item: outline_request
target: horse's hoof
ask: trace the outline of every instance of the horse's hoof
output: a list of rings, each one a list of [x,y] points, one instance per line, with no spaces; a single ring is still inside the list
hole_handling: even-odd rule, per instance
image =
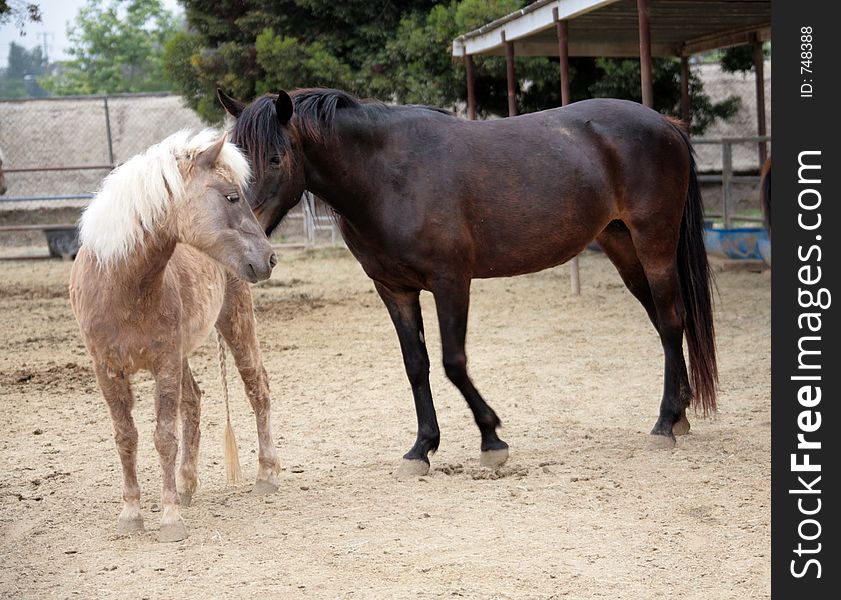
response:
[[[423,460],[407,459],[403,458],[400,466],[394,474],[399,478],[404,478],[424,476],[428,474],[430,467],[429,463]]]
[[[253,494],[259,496],[273,494],[277,492],[280,486],[276,483],[268,480],[262,479],[258,479],[255,483],[253,490]]]
[[[186,526],[183,521],[184,520],[179,519],[176,521],[165,524],[162,523],[158,535],[158,541],[165,543],[181,541],[187,538],[188,534]]]
[[[685,435],[689,433],[691,427],[689,422],[687,418],[684,413],[677,422],[673,424],[672,429],[672,433],[676,436]]]
[[[668,449],[674,448],[676,441],[673,435],[671,436],[659,434],[649,434],[648,448],[653,450]]]
[[[119,518],[117,528],[119,535],[132,535],[136,533],[141,533],[145,531],[142,516],[138,515],[128,518]]]
[[[185,490],[179,494],[180,502],[180,507],[188,507],[191,505],[193,493]]]
[[[509,451],[507,447],[505,448],[483,451],[480,454],[480,466],[484,468],[495,469],[503,465],[507,460],[509,456]]]

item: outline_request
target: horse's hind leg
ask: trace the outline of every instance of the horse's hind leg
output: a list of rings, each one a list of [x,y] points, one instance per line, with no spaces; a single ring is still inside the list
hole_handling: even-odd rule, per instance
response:
[[[180,513],[180,506],[176,483],[176,458],[178,450],[177,423],[182,384],[182,359],[179,349],[161,360],[154,371],[156,386],[155,404],[157,421],[154,435],[155,447],[159,454],[162,471],[162,488],[161,497],[162,515],[158,539],[162,542],[180,541],[187,537],[187,530]]]
[[[181,462],[178,474],[177,484],[181,505],[186,507],[190,506],[193,495],[197,487],[197,466],[200,436],[201,391],[193,376],[187,360],[184,358],[182,366],[182,382],[181,399],[179,412],[181,417],[182,435],[182,447]]]
[[[461,392],[473,413],[475,421],[480,430],[482,440],[481,446],[480,465],[487,467],[499,467],[508,459],[508,445],[497,436],[496,429],[500,424],[500,420],[476,389],[467,373],[467,361],[465,346],[468,313],[470,280],[465,278],[464,280],[449,280],[437,282],[432,291],[435,298],[442,343],[443,361],[446,375]]]
[[[258,494],[274,493],[278,488],[277,476],[280,469],[280,463],[274,446],[271,425],[271,405],[268,378],[262,362],[257,335],[251,293],[246,283],[238,279],[228,278],[225,301],[217,321],[216,326],[229,346],[244,384],[245,390],[255,414],[259,447],[257,476],[254,491]]]
[[[613,221],[597,236],[596,240],[616,268],[627,288],[643,306],[659,336],[657,309],[645,271],[638,257],[629,231],[626,225],[620,221]],[[692,397],[685,360],[681,350],[679,358],[680,380],[680,397],[682,405],[681,417],[672,425],[672,434],[677,435],[683,435],[689,432],[690,426],[686,413]]]
[[[118,519],[118,531],[124,535],[144,531],[143,520],[140,510],[140,490],[136,473],[136,460],[138,433],[131,413],[134,403],[134,399],[128,378],[125,373],[112,373],[103,365],[95,364],[96,377],[105,399],[112,419],[115,441],[122,465],[123,481],[123,507]]]
[[[417,436],[414,445],[404,456],[404,461],[398,473],[401,476],[414,476],[426,474],[429,468],[428,454],[436,452],[441,438],[429,382],[429,370],[430,364],[425,342],[423,323],[418,290],[394,291],[380,283],[375,282],[376,289],[387,308],[398,335],[406,373],[412,388],[418,424]]]

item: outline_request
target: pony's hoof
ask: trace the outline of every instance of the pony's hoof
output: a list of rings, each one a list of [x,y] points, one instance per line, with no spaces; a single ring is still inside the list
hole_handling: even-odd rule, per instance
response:
[[[192,492],[184,491],[179,494],[180,502],[180,507],[190,507],[192,500],[193,495]]]
[[[424,476],[428,474],[430,467],[429,463],[423,460],[407,459],[403,458],[400,466],[394,474],[399,478],[404,478]]]
[[[689,422],[687,418],[684,413],[677,422],[673,424],[672,429],[673,435],[678,436],[685,435],[689,433],[691,427]]]
[[[505,448],[482,451],[480,454],[480,466],[483,468],[495,469],[503,465],[508,460],[509,454],[508,447]]]
[[[255,483],[253,490],[253,494],[259,496],[273,494],[277,492],[280,486],[276,483],[268,480],[262,479],[258,479]]]
[[[179,520],[161,525],[158,536],[158,541],[165,543],[181,541],[188,537],[188,532],[183,520],[179,519]]]
[[[123,535],[132,535],[137,533],[141,533],[145,531],[142,516],[138,515],[128,518],[119,518],[117,528],[118,534]]]
[[[674,448],[676,441],[673,435],[671,436],[659,434],[649,434],[648,448],[653,450],[670,449]]]

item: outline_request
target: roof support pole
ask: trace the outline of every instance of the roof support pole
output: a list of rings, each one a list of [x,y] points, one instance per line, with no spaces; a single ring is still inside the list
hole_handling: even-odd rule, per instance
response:
[[[763,43],[754,36],[753,43],[753,54],[756,83],[757,128],[757,134],[760,136],[766,136],[766,130],[765,97],[764,82],[764,60]],[[758,143],[758,154],[760,167],[764,164],[767,157],[767,143],[763,141]]]
[[[506,62],[507,84],[508,112],[510,116],[517,116],[516,99],[516,85],[514,61],[514,47],[513,42],[505,41]]]
[[[690,69],[689,64],[689,58],[686,56],[681,56],[680,84],[681,96],[681,100],[680,104],[681,110],[681,119],[685,124],[687,131],[691,131],[691,104],[689,86]]]
[[[474,66],[472,55],[465,55],[464,59],[465,61],[467,92],[467,111],[468,119],[472,120],[476,119],[475,79]]]
[[[561,97],[562,107],[570,103],[569,59],[568,46],[568,22],[565,20],[557,20],[556,27],[559,49],[560,73]]]
[[[652,73],[651,41],[650,30],[650,11],[649,0],[637,0],[637,4],[639,24],[640,59],[642,103],[652,109],[654,105],[653,98]]]
[[[568,22],[565,20],[558,20],[555,12],[556,28],[559,49],[561,101],[563,106],[570,103],[569,57],[568,46]],[[580,283],[579,260],[577,255],[569,262],[570,274],[570,282],[573,295],[580,295]]]

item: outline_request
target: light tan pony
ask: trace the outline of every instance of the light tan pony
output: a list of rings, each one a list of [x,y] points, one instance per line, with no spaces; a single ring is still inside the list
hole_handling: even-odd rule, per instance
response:
[[[200,391],[186,359],[207,337],[213,326],[229,345],[256,416],[259,445],[259,462],[255,492],[276,492],[279,463],[271,437],[269,388],[256,336],[251,294],[247,283],[269,278],[277,258],[245,199],[244,190],[251,175],[248,163],[236,148],[226,141],[226,135],[207,129],[195,136],[183,130],[129,160],[111,173],[81,218],[81,247],[70,274],[70,300],[86,347],[92,357],[97,380],[110,411],[123,472],[123,507],[117,523],[120,533],[143,531],[136,463],[138,434],[132,417],[133,397],[129,376],[141,369],[150,370],[156,382],[155,407],[157,422],[153,440],[163,469],[159,541],[179,541],[188,535],[178,506],[188,506],[197,486],[197,463],[200,432]],[[181,416],[182,452],[176,484],[177,422]],[[232,444],[226,444],[226,462],[239,462],[227,452]]]

